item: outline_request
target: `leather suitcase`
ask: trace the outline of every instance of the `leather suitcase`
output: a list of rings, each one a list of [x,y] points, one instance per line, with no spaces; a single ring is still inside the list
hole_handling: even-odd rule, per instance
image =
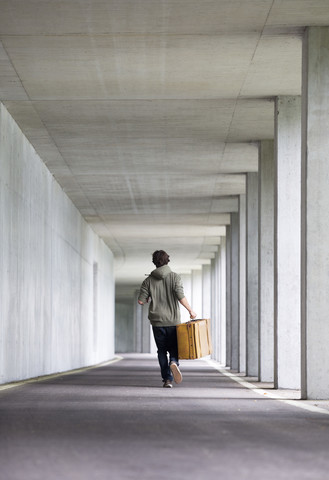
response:
[[[186,323],[183,323],[176,326],[178,346],[178,355],[179,359],[197,359],[208,355],[212,353],[212,346],[210,330],[210,319],[199,319],[195,320],[192,320]]]

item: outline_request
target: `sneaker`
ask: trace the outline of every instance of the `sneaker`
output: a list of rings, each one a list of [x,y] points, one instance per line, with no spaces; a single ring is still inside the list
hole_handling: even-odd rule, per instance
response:
[[[168,380],[165,380],[163,384],[163,388],[172,388],[173,384],[172,386],[171,380],[167,379]]]
[[[180,370],[177,364],[178,363],[172,362],[170,364],[170,369],[174,378],[175,383],[177,383],[177,384],[182,382],[182,375]]]

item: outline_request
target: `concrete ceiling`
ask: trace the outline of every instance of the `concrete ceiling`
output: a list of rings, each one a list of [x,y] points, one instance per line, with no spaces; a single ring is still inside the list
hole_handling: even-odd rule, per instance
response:
[[[116,258],[117,283],[138,283],[151,268],[151,253],[158,248],[168,249],[174,269],[183,273],[210,261],[230,219],[230,213],[238,210],[238,194],[245,193],[245,173],[257,171],[257,141],[274,137],[274,98],[278,95],[298,95],[301,91],[301,42],[305,25],[329,25],[329,0],[14,0],[0,0],[0,97],[50,170],[85,218],[112,249]]]

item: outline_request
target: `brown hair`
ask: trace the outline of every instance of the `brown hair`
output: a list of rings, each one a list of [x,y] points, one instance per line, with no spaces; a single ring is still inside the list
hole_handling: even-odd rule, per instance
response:
[[[170,260],[169,261],[169,256],[165,251],[161,250],[158,250],[154,252],[152,256],[152,261],[155,265],[158,268],[168,264]]]

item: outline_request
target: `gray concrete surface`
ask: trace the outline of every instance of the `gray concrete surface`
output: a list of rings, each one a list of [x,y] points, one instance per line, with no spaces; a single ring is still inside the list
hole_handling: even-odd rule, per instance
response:
[[[114,264],[112,252],[85,221],[77,209],[52,176],[4,106],[0,104],[0,286],[0,384],[98,363],[114,355]]]
[[[211,287],[211,266],[209,265],[203,265],[202,270],[202,317],[205,318],[211,318],[211,298],[212,294]],[[213,258],[215,258],[215,253],[213,253]]]
[[[150,266],[149,255],[161,243],[163,248],[171,251],[176,270],[187,273],[194,267],[209,264],[212,254],[206,245],[216,246],[221,226],[225,226],[232,211],[226,199],[245,193],[244,174],[257,171],[257,141],[274,137],[273,99],[278,95],[299,95],[301,91],[301,58],[303,26],[324,25],[329,23],[329,14],[327,1],[283,0],[208,0],[201,5],[198,0],[98,0],[42,2],[38,0],[0,0],[0,97],[49,169],[84,217],[111,248],[116,258],[117,283],[138,283]]]
[[[230,239],[230,260],[231,265],[230,269],[231,273],[231,326],[231,336],[230,361],[229,365],[234,370],[239,370],[240,350],[239,352],[240,342],[240,335],[239,337],[240,329],[239,306],[239,213],[232,213],[231,216]]]
[[[182,361],[183,383],[170,390],[162,388],[156,358],[149,355],[125,355],[124,360],[108,366],[56,378],[0,392],[0,478],[6,480],[99,480],[168,479],[183,480],[187,479],[264,480],[324,480],[328,478],[329,460],[328,455],[329,415],[306,411],[260,395],[243,387],[220,373],[203,361]]]
[[[203,318],[203,312],[202,314],[203,309],[202,288],[202,269],[193,269],[191,277],[191,297],[187,299],[191,305],[192,309],[196,312],[198,318]]]
[[[300,369],[301,295],[300,291],[301,225],[301,104],[301,97],[278,97],[276,104],[276,149],[275,168],[276,172],[275,201],[275,256],[276,260],[274,285],[275,319],[275,385],[280,388],[300,388],[301,378]]]
[[[227,333],[226,328],[226,291],[227,287],[226,276],[226,266],[228,254],[227,249],[227,244],[226,237],[222,237],[217,259],[216,260],[216,270],[218,290],[215,290],[215,300],[217,303],[217,307],[219,322],[218,329],[217,354],[214,358],[222,364],[226,364],[227,359],[225,346],[226,344],[226,337]],[[216,294],[216,291],[221,293],[218,297]]]
[[[329,127],[329,78],[328,74],[329,66],[329,58],[327,54],[329,47],[329,27],[310,28],[305,35],[303,53],[302,131],[302,233],[301,252],[302,264],[301,268],[302,284],[301,301],[302,342],[302,387],[304,398],[315,398],[324,399],[329,398],[329,352],[327,339],[329,338],[329,324],[328,320],[329,300],[327,293],[329,289],[329,256],[328,252],[329,218],[328,210],[329,198],[328,182],[329,174],[329,165],[328,161],[329,141],[328,131]]]
[[[210,317],[212,321],[211,322],[211,334],[213,341],[213,350],[212,357],[216,360],[222,360],[224,365],[226,361],[226,337],[222,338],[219,332],[225,320],[221,318],[220,305],[221,296],[216,296],[215,293],[216,291],[220,292],[220,259],[221,261],[220,249],[216,254],[214,259],[212,259],[211,264],[211,313]],[[221,359],[219,358],[220,352],[225,353],[225,358]],[[216,339],[221,339],[221,342],[220,342]]]
[[[122,353],[134,351],[134,298],[128,300],[124,299],[120,299],[116,300],[115,305],[115,351],[118,353]]]
[[[275,182],[274,175],[274,144],[271,139],[270,141],[262,141],[260,145],[259,168],[259,216],[258,220],[259,224],[258,265],[259,272],[258,285],[259,291],[258,295],[259,303],[259,380],[272,382],[274,378],[274,186]]]
[[[231,362],[232,336],[232,275],[231,250],[232,246],[231,231],[231,226],[228,226],[226,230],[226,289],[225,295],[226,299],[226,311],[224,315],[225,327],[226,357],[226,361],[225,365],[230,366]]]
[[[258,173],[249,173],[247,176],[247,195],[246,240],[246,371],[247,375],[258,376],[259,372],[259,345],[258,288],[259,283],[258,278],[258,247],[259,243],[258,228],[258,208],[259,204],[258,181]]]
[[[246,372],[246,195],[240,195],[239,200],[239,368],[240,372]]]

